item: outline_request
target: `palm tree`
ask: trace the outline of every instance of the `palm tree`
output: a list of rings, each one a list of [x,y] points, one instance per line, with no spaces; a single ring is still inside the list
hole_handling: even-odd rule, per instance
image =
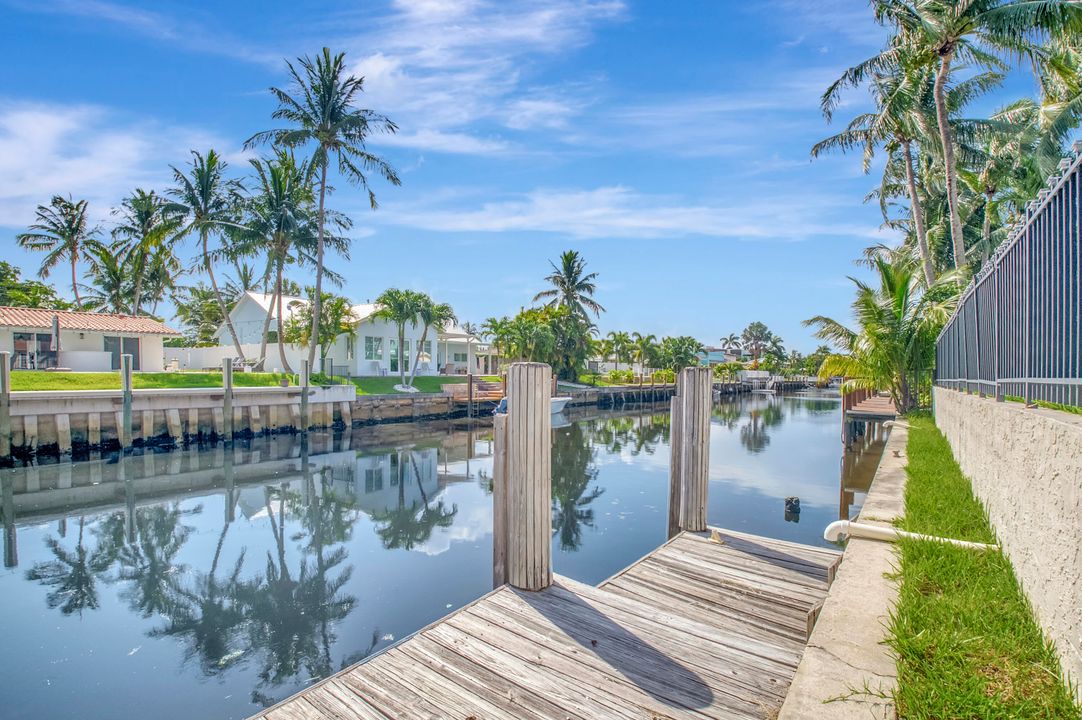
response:
[[[193,157],[188,175],[172,165],[176,186],[169,192],[178,204],[185,219],[176,237],[195,234],[199,237],[203,264],[226,326],[230,333],[238,358],[244,360],[244,354],[226,304],[214,274],[213,265],[215,254],[211,252],[209,245],[210,237],[228,227],[239,228],[235,215],[241,188],[239,182],[225,178],[226,164],[212,148],[205,156],[196,151],[190,151]]]
[[[273,278],[271,297],[262,333],[259,367],[264,363],[270,322],[273,317],[277,316],[277,332],[280,361],[285,372],[293,373],[285,354],[283,319],[283,284],[286,267],[303,262],[314,253],[314,218],[311,211],[315,199],[307,163],[297,162],[291,152],[279,151],[273,160],[262,159],[249,161],[255,173],[256,191],[247,206],[248,212],[245,223],[249,233],[249,242],[258,243],[267,257],[267,275]]]
[[[455,322],[456,318],[452,307],[445,303],[436,303],[427,295],[422,295],[418,310],[418,318],[422,326],[422,334],[415,350],[415,356],[407,385],[412,386],[423,348],[426,342],[429,328],[434,327],[439,332],[443,331],[449,324]],[[473,372],[472,367],[469,372]]]
[[[666,337],[662,339],[659,349],[660,360],[665,369],[677,372],[682,369],[700,364],[700,355],[703,351],[703,345],[694,338],[689,336],[681,336],[677,337]]]
[[[633,356],[635,361],[639,363],[641,375],[645,375],[648,364],[655,353],[657,340],[656,336],[652,334],[644,334],[636,332],[632,333]]]
[[[951,273],[943,274],[931,288],[924,289],[912,260],[901,253],[882,253],[873,260],[878,278],[878,287],[850,277],[857,288],[857,296],[852,306],[858,328],[852,329],[829,317],[817,316],[804,321],[804,325],[817,327],[816,336],[841,349],[842,353],[829,355],[820,366],[820,378],[840,375],[848,378],[842,390],[861,388],[872,390],[888,389],[898,410],[903,413],[915,406],[917,383],[933,367],[936,335],[952,312],[957,300],[955,280]]]
[[[192,286],[180,288],[172,297],[175,307],[176,318],[185,329],[187,339],[194,346],[207,346],[214,343],[214,334],[223,322],[220,306],[212,289],[201,283]]]
[[[138,188],[129,197],[125,198],[113,214],[119,216],[119,224],[112,230],[112,236],[117,243],[117,250],[131,258],[130,269],[133,275],[133,287],[131,313],[139,316],[142,305],[144,283],[154,262],[161,263],[164,258],[159,256],[165,246],[172,243],[183,219],[177,205],[167,201],[156,193]]]
[[[620,331],[612,331],[607,336],[609,343],[610,352],[615,362],[617,372],[621,361],[630,361],[632,349],[632,340],[628,333]]]
[[[132,310],[134,272],[131,265],[132,253],[119,252],[97,241],[84,246],[84,254],[89,263],[89,271],[90,285],[82,285],[85,292],[83,306],[91,311],[122,314],[130,314]]]
[[[504,356],[508,351],[508,347],[510,328],[510,319],[506,317],[499,318],[493,317],[489,317],[484,322],[481,327],[482,336],[490,340],[498,356]]]
[[[480,328],[474,323],[468,321],[461,323],[461,327],[464,332],[468,335],[472,337],[478,337],[480,332]]]
[[[947,91],[954,60],[1000,70],[1006,67],[1000,56],[1037,58],[1040,54],[1035,41],[1043,36],[1054,35],[1073,36],[1082,25],[1082,5],[1071,2],[1048,2],[1040,0],[970,0],[966,2],[949,2],[942,0],[872,0],[878,22],[893,26],[898,34],[882,53],[847,70],[824,96],[823,107],[828,113],[837,103],[841,90],[847,86],[859,84],[868,73],[885,69],[903,52],[912,53],[919,61],[936,69],[933,98],[941,147],[952,243],[956,268],[966,265],[966,251],[957,188],[956,148],[951,130]]]
[[[831,150],[847,151],[857,148],[862,149],[864,173],[868,172],[876,146],[884,143],[889,153],[900,152],[910,204],[910,210],[926,283],[930,286],[935,280],[935,272],[929,248],[923,208],[917,185],[916,169],[914,165],[913,146],[926,124],[921,99],[922,68],[912,66],[902,59],[888,72],[877,72],[870,84],[877,111],[859,115],[851,121],[844,131],[817,143],[810,152],[813,158]]]
[[[734,353],[741,349],[741,343],[740,336],[735,333],[730,333],[730,334],[721,339],[722,347],[726,352]]]
[[[423,304],[424,298],[422,294],[415,291],[390,288],[382,293],[376,300],[377,311],[372,317],[395,324],[397,331],[397,365],[400,376],[400,386],[404,388],[411,387],[406,383],[405,370],[405,364],[407,357],[404,350],[405,336],[405,327],[407,323],[416,326],[418,315]]]
[[[585,273],[586,263],[577,251],[569,250],[561,254],[559,266],[550,262],[553,272],[544,278],[553,286],[534,295],[533,302],[547,300],[548,306],[562,306],[583,317],[588,317],[588,311],[598,316],[605,308],[593,299],[596,288],[597,273]]]
[[[743,348],[752,355],[753,361],[757,363],[759,359],[768,347],[771,341],[773,334],[764,323],[756,321],[749,324],[742,332],[741,337]]]
[[[382,158],[368,151],[365,142],[372,132],[397,132],[397,126],[387,118],[370,110],[357,108],[353,105],[363,90],[363,79],[347,74],[343,52],[333,56],[326,46],[314,60],[306,56],[298,59],[299,69],[287,61],[295,96],[278,88],[270,88],[280,105],[271,117],[289,122],[293,127],[259,132],[245,143],[246,147],[269,142],[284,149],[316,144],[310,167],[320,173],[317,218],[316,274],[314,296],[316,304],[312,314],[313,323],[318,323],[321,316],[319,305],[322,288],[326,215],[325,208],[329,167],[333,157],[339,173],[350,182],[367,190],[371,209],[377,208],[375,195],[369,186],[368,174],[374,171],[396,186],[402,184],[394,168]],[[309,347],[309,363],[314,363],[315,345]],[[318,328],[313,327],[310,336],[319,337]]]
[[[16,242],[24,249],[47,252],[38,275],[44,279],[56,265],[65,260],[70,263],[72,289],[76,305],[81,305],[77,277],[77,266],[81,255],[88,243],[93,240],[97,229],[89,227],[86,200],[73,201],[71,197],[65,198],[56,194],[48,206],[39,205],[36,210],[37,221],[29,227],[29,232],[16,234]]]

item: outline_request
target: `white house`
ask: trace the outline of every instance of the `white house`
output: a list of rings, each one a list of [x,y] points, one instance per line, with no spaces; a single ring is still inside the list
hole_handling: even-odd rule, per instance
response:
[[[327,362],[333,365],[333,373],[359,376],[393,375],[399,373],[398,332],[396,324],[375,317],[378,307],[370,302],[351,306],[357,329],[353,336],[340,335],[326,353]],[[474,373],[486,372],[489,361],[489,348],[456,326],[439,333],[434,327],[429,327],[420,355],[416,356],[424,327],[406,324],[402,351],[404,368],[408,373],[416,358],[418,375],[455,374],[467,373],[472,360]],[[230,312],[230,318],[247,357],[254,357],[258,352],[268,310],[271,314],[270,332],[276,331],[278,303],[272,308],[272,295],[249,291],[245,293]],[[229,328],[224,324],[214,333],[219,341],[219,348],[193,349],[186,355],[205,354],[193,352],[215,350],[223,357],[228,355],[232,347]],[[305,297],[283,296],[281,306],[284,323],[294,317],[308,302]],[[286,344],[286,354],[294,371],[298,368],[301,356],[305,358],[308,350]],[[277,344],[268,345],[265,368],[273,371],[280,364]]]
[[[75,371],[107,371],[119,369],[121,354],[132,354],[133,369],[137,371],[162,371],[164,363],[164,338],[181,334],[150,317],[101,313],[10,307],[0,307],[0,349],[11,352],[12,369],[44,369],[63,368]],[[54,323],[59,329],[59,343],[53,338]]]

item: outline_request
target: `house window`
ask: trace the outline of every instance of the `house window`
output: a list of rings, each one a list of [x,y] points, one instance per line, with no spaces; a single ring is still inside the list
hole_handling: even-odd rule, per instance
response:
[[[468,360],[468,353],[461,353],[455,352],[457,353],[453,353],[453,361],[457,363],[466,363]]]
[[[377,492],[383,489],[383,473],[381,467],[365,468],[365,492],[369,493]]]
[[[365,354],[365,360],[383,360],[383,338],[367,336],[364,338]]]
[[[398,340],[393,337],[390,341],[390,349],[391,353],[390,360],[390,372],[399,372],[398,349]],[[410,352],[410,341],[406,339],[403,343],[402,356],[403,354],[403,364],[402,371],[409,372]]]
[[[420,346],[421,353],[420,362],[431,362],[432,358],[432,341],[426,339]]]
[[[33,333],[17,332],[13,334],[14,348],[14,367],[18,369],[40,369],[56,367],[57,363],[57,352],[50,349],[52,338],[50,333]]]
[[[121,356],[124,354],[131,354],[133,358],[132,367],[133,371],[138,371],[140,368],[140,351],[139,338],[131,338],[127,337],[123,338],[114,336],[104,336],[104,351],[111,353],[111,368],[117,371],[121,365]]]

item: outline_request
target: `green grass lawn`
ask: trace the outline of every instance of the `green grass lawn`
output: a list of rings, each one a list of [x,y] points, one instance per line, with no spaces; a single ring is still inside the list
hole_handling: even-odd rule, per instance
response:
[[[11,377],[13,391],[53,390],[119,390],[121,386],[119,372],[69,372],[13,371]],[[138,389],[181,388],[213,388],[222,386],[222,373],[188,372],[163,372],[159,373],[133,373],[133,388]],[[258,387],[277,386],[286,375],[277,373],[246,373],[238,372],[233,375],[236,387]]]
[[[914,719],[963,718],[1082,718],[1082,712],[1062,678],[1056,655],[1036,623],[1007,558],[1001,551],[978,551],[927,541],[899,542],[901,582],[898,603],[890,624],[888,642],[898,656],[899,684],[895,697],[899,717]],[[954,459],[949,445],[928,415],[910,415],[905,518],[899,523],[906,530],[986,543],[996,540],[982,507]]]
[[[393,386],[400,383],[400,378],[396,375],[393,376],[367,377],[353,377],[352,382],[358,387],[358,395],[395,394],[399,392]],[[467,379],[465,375],[454,375],[450,376],[419,376],[414,379],[413,386],[423,393],[437,393],[442,392],[442,385],[449,384],[465,383]],[[502,379],[497,376],[480,376],[481,380],[488,382],[498,382]]]

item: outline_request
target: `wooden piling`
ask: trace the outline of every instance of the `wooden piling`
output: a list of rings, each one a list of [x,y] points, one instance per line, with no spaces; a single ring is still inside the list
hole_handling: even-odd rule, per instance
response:
[[[508,418],[506,414],[495,414],[493,422],[493,470],[492,474],[493,520],[493,588],[498,587],[508,582],[507,572],[508,530],[507,464],[507,422]]]
[[[10,375],[10,352],[4,350],[0,355],[0,457],[7,457],[11,455],[12,443],[11,408],[11,401],[10,394],[11,390]]]
[[[712,399],[710,368],[692,367],[681,370],[678,382],[680,445],[672,447],[673,455],[679,453],[677,464],[681,489],[680,496],[680,529],[701,532],[707,529],[707,503],[709,472],[709,436]]]
[[[232,358],[226,358],[222,359],[223,389],[223,406],[222,410],[224,426],[223,433],[225,442],[231,442],[233,438],[235,425],[235,420],[233,410],[233,363]]]
[[[473,418],[474,393],[474,381],[472,372],[467,374],[467,418]]]
[[[537,591],[549,586],[552,580],[551,551],[551,367],[542,363],[513,363],[508,372],[507,468],[508,504],[508,583],[517,588]]]
[[[132,440],[132,363],[133,359],[131,354],[122,354],[121,359],[121,365],[120,369],[122,389],[122,405],[120,426],[118,428],[118,438],[120,446],[123,449],[131,446]]]
[[[674,395],[671,399],[670,446],[670,482],[668,508],[668,516],[667,537],[671,539],[680,532],[681,507],[683,491],[681,464],[683,442],[681,429],[682,417],[682,398],[678,395]]]

